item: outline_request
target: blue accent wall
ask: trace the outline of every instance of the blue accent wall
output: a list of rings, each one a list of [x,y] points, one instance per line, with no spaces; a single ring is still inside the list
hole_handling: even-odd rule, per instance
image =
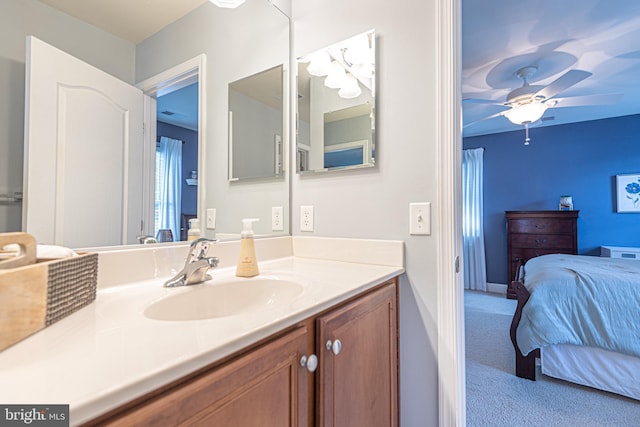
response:
[[[640,114],[615,118],[530,129],[530,146],[524,146],[525,127],[512,132],[463,138],[463,149],[484,147],[484,224],[488,282],[507,284],[507,251],[505,210],[557,210],[560,196],[571,194],[575,210],[579,210],[578,229],[578,254],[599,255],[601,246],[625,246],[640,247],[640,213],[616,213],[616,175],[640,173]]]
[[[157,123],[157,133],[158,137],[163,136],[184,141],[182,152],[182,199],[181,212],[184,214],[197,214],[197,186],[191,186],[187,185],[185,179],[191,178],[191,170],[198,170],[198,132],[159,121]]]

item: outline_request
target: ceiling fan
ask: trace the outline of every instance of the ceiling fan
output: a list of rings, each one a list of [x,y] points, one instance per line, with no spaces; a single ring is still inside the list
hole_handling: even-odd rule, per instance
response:
[[[554,98],[557,94],[577,84],[592,75],[590,72],[576,69],[570,70],[548,85],[531,85],[529,82],[539,68],[531,64],[520,69],[514,74],[524,82],[522,86],[509,92],[506,98],[506,102],[484,99],[466,98],[463,102],[482,104],[500,105],[508,108],[503,111],[490,115],[464,125],[464,127],[470,126],[480,121],[494,118],[500,116],[504,116],[514,124],[525,126],[526,134],[525,145],[529,145],[528,126],[539,120],[547,109],[551,108],[614,104],[620,100],[621,94],[588,95],[560,98]]]

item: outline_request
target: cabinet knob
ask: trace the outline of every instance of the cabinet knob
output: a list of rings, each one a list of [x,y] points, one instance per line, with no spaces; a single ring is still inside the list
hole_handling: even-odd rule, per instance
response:
[[[342,345],[340,340],[336,339],[335,341],[328,340],[326,344],[326,349],[330,351],[335,355],[337,355],[340,353]]]
[[[309,372],[315,372],[318,366],[318,360],[317,355],[313,354],[309,356],[303,355],[300,360],[300,364],[301,366],[306,368]]]

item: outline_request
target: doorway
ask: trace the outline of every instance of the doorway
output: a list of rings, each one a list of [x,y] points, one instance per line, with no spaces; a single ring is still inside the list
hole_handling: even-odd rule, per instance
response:
[[[204,142],[206,109],[205,90],[205,55],[203,54],[146,80],[136,85],[145,93],[145,131],[144,200],[144,234],[155,237],[159,228],[168,228],[166,223],[160,221],[159,213],[164,207],[158,189],[159,178],[164,178],[156,163],[160,155],[158,151],[161,139],[163,143],[167,140],[182,142],[180,174],[175,180],[181,194],[175,207],[175,224],[171,228],[173,241],[186,240],[189,219],[201,217],[200,213],[204,199],[202,186],[198,184],[198,179],[205,176],[204,155],[205,146]]]

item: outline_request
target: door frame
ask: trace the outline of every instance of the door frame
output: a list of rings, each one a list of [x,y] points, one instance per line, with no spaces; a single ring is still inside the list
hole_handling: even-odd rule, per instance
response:
[[[466,426],[465,367],[464,314],[464,302],[462,264],[460,257],[462,253],[461,174],[462,139],[461,88],[461,0],[441,0],[436,3],[438,28],[436,32],[438,55],[437,78],[438,104],[436,122],[437,129],[438,187],[438,219],[440,223],[438,241],[437,279],[438,287],[437,305],[438,319],[438,368],[439,426]]]
[[[144,115],[144,139],[145,155],[143,187],[143,202],[144,234],[153,235],[154,231],[155,176],[156,128],[156,98],[198,82],[198,176],[202,178],[206,177],[205,145],[206,121],[207,114],[206,107],[206,54],[201,54],[193,58],[140,82],[135,86],[143,91],[145,96]],[[202,222],[205,210],[205,190],[203,185],[199,185],[197,193],[197,216]]]

